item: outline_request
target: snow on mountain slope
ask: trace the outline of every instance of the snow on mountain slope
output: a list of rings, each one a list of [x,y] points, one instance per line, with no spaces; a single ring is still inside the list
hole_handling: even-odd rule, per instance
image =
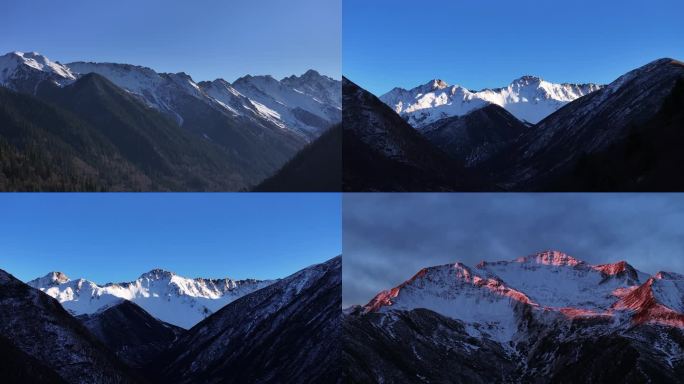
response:
[[[634,322],[638,324],[649,323],[668,325],[676,327],[684,328],[684,276],[675,273],[667,272],[659,272],[651,277],[642,285],[625,294],[620,300],[613,304],[613,308],[617,310],[624,310],[628,311],[632,314]]]
[[[82,75],[90,73],[95,73],[100,75],[134,95],[148,106],[175,117],[178,123],[182,125],[183,117],[178,113],[177,99],[182,96],[190,96],[201,100],[210,101],[194,81],[187,75],[183,73],[175,74],[158,73],[149,68],[126,64],[106,63],[74,62],[67,65],[75,73]]]
[[[608,309],[616,301],[612,291],[640,284],[636,270],[627,264],[623,265],[621,270],[611,265],[594,267],[563,253],[555,251],[550,251],[517,259],[513,261],[483,262],[476,267],[499,277],[509,285],[527,294],[535,302],[545,307],[560,308],[566,307],[594,311],[599,313]]]
[[[68,84],[85,74],[94,73],[101,75],[133,95],[146,105],[170,116],[183,126],[186,103],[184,98],[194,98],[231,117],[239,116],[259,123],[284,129],[312,140],[329,127],[341,121],[341,82],[310,70],[298,77],[294,75],[279,81],[269,76],[247,76],[235,82],[248,94],[243,94],[233,85],[222,79],[197,83],[186,73],[159,73],[149,68],[130,64],[82,62],[75,62],[64,65],[36,53],[12,52],[0,57],[0,84],[18,91],[34,93],[38,82],[49,80],[60,86]]]
[[[365,312],[386,312],[392,310],[408,310],[418,308],[426,308],[446,316],[461,320],[484,330],[493,338],[500,341],[511,340],[517,329],[514,311],[515,303],[535,304],[524,294],[508,287],[499,279],[494,276],[476,274],[468,267],[460,263],[424,268],[407,281],[391,290],[380,293],[365,306]]]
[[[409,123],[416,128],[421,128],[438,120],[448,117],[464,115],[474,110],[490,104],[495,104],[502,107],[522,121],[535,124],[567,103],[603,87],[595,84],[584,84],[552,83],[533,76],[524,76],[515,80],[505,88],[487,89],[479,91],[471,91],[459,85],[450,86],[444,81],[437,79],[409,90],[395,88],[379,98],[406,118]]]
[[[274,281],[217,279],[185,278],[164,270],[156,269],[142,275],[133,282],[100,285],[84,279],[70,280],[63,273],[53,272],[43,277],[31,281],[27,284],[44,292],[58,300],[73,315],[91,314],[117,304],[123,299],[134,302],[158,319],[187,329],[229,303],[247,294],[269,285]]]
[[[158,73],[148,68],[125,64],[76,62],[68,64],[72,71],[82,74],[94,72],[100,74],[116,84],[141,98],[147,105],[176,116],[181,125],[183,121],[182,114],[178,113],[178,98],[183,95],[188,95],[203,101],[231,116],[245,116],[252,119],[262,119],[281,128],[291,130],[310,138],[316,136],[334,123],[339,121],[341,103],[329,95],[340,88],[340,82],[320,75],[313,71],[308,72],[300,78],[292,77],[284,84],[268,76],[246,76],[231,84],[222,79],[197,83],[185,73]],[[295,85],[309,93],[287,86],[286,83]]]
[[[300,76],[292,75],[288,77],[281,79],[281,83],[296,90],[313,97],[318,101],[334,106],[337,108],[341,108],[342,103],[341,82],[323,75],[314,70],[309,70]]]
[[[647,322],[684,327],[684,278],[678,274],[662,272],[652,277],[638,271],[625,262],[597,265],[592,265],[557,251],[548,251],[508,261],[482,262],[472,269],[460,263],[427,268],[420,271],[410,279],[393,289],[381,292],[364,307],[364,312],[390,312],[396,310],[429,309],[442,315],[463,321],[474,330],[481,332],[484,328],[491,338],[500,341],[511,340],[518,330],[520,323],[520,307],[527,307],[539,316],[551,320],[558,318],[594,317],[622,319],[626,318],[637,324]]]
[[[67,67],[57,62],[53,62],[46,57],[34,52],[27,53],[15,51],[6,54],[0,57],[0,85],[26,92],[33,93],[38,82],[45,80],[51,81],[61,86],[71,83],[76,79],[76,75]]]
[[[270,76],[247,76],[237,79],[232,85],[235,89],[253,101],[260,104],[269,111],[273,111],[284,125],[290,126],[308,135],[312,135],[341,120],[341,84],[314,71],[309,71],[299,78],[291,77],[279,81]],[[339,93],[339,96],[331,96],[335,93]]]

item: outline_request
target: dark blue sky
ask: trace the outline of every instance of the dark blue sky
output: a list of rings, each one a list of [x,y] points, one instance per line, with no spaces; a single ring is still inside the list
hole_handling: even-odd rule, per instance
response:
[[[343,74],[355,82],[379,96],[396,86],[410,88],[436,78],[472,89],[500,87],[525,74],[536,75],[553,82],[588,82],[607,83],[628,71],[661,57],[671,57],[684,60],[684,3],[680,0],[584,0],[562,1],[534,0],[502,1],[455,1],[426,2],[403,0],[343,0]]]
[[[341,200],[339,194],[236,193],[232,194],[0,194],[0,267],[23,280],[35,278],[54,270],[61,271],[73,278],[84,277],[100,283],[129,281],[156,267],[167,269],[187,277],[277,278],[286,276],[306,266],[324,261],[341,253]]]
[[[105,1],[82,0],[66,1],[41,0],[3,1],[0,28],[0,52],[19,51],[36,51],[63,63],[74,61],[122,62],[150,67],[161,72],[186,72],[196,80],[212,80],[220,77],[230,81],[246,74],[270,74],[277,78],[293,74],[300,74],[311,68],[328,75],[340,77],[341,0],[209,0],[197,1],[175,0],[127,0]]]
[[[641,271],[652,274],[661,270],[684,273],[684,194],[603,194],[591,193],[579,194],[505,193],[501,194],[431,193],[416,194],[396,193],[392,194],[345,194],[343,198],[343,305],[366,304],[377,292],[396,286],[424,267],[439,265],[460,261],[473,267],[481,260],[491,261],[508,260],[550,249],[559,250],[592,264],[610,263],[625,260]]]

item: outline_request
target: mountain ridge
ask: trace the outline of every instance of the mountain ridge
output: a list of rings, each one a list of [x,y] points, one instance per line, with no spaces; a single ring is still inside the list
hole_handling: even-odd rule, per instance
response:
[[[75,315],[93,314],[117,304],[122,300],[128,300],[140,306],[153,316],[168,323],[188,329],[212,313],[238,298],[269,285],[275,281],[250,279],[236,280],[227,278],[221,279],[186,278],[162,269],[152,269],[131,282],[109,283],[101,285],[85,279],[70,280],[64,273],[52,272],[43,277],[26,282],[30,286],[36,288],[56,299],[69,311]]]
[[[592,83],[577,84],[571,83],[553,83],[546,81],[539,77],[526,75],[513,80],[508,86],[497,88],[487,88],[477,91],[472,91],[459,85],[451,86],[438,78],[408,90],[398,87],[379,97],[399,114],[406,118],[409,123],[417,129],[422,129],[427,125],[448,117],[461,116],[478,109],[491,104],[497,105],[505,109],[521,121],[535,124],[563,105],[603,87]]]

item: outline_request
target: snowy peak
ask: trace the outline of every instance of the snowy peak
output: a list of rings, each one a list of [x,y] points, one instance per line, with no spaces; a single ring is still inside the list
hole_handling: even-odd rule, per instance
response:
[[[529,75],[525,75],[515,80],[510,84],[512,85],[525,86],[531,86],[529,85],[538,86],[542,81],[542,79],[536,76]]]
[[[229,303],[245,295],[269,285],[274,281],[218,279],[186,278],[164,269],[154,269],[143,274],[136,281],[121,283],[110,283],[102,285],[83,279],[70,280],[63,274],[49,274],[44,277],[30,281],[27,284],[42,291],[58,300],[65,309],[76,315],[95,313],[125,300],[135,303],[160,320],[185,328],[189,328]]]
[[[432,79],[432,80],[425,84],[419,87],[417,87],[421,90],[427,90],[431,91],[444,89],[450,86],[444,81],[440,79]]]
[[[46,57],[35,52],[24,53],[24,52],[15,51],[0,57],[0,71],[4,78],[5,73],[9,74],[12,70],[16,70],[21,66],[29,67],[35,70],[56,75],[58,77],[64,79],[73,80],[77,78],[69,69],[69,68],[57,62],[53,62]]]
[[[57,285],[69,282],[70,280],[67,275],[61,272],[51,272],[46,275],[40,278],[28,282],[29,285],[34,286],[57,286]]]
[[[518,258],[514,261],[518,262],[529,263],[533,263],[545,265],[560,266],[576,266],[584,262],[573,257],[560,251],[549,250],[542,252],[536,254],[524,257]]]
[[[315,137],[326,129],[341,120],[341,82],[321,75],[314,71],[309,71],[300,77],[291,76],[279,81],[271,76],[244,76],[233,82],[232,87],[256,105],[262,114],[267,115],[276,120],[280,125],[290,127],[300,134],[310,138]]]
[[[603,274],[607,276],[624,276],[635,281],[639,281],[639,274],[637,270],[632,266],[625,261],[619,261],[619,262],[608,264],[604,264],[592,266],[592,268],[599,271]]]
[[[411,125],[418,129],[444,118],[465,115],[476,109],[492,104],[501,106],[520,120],[535,124],[567,103],[602,88],[594,84],[574,84],[564,83],[560,84],[548,82],[536,76],[526,75],[512,81],[507,87],[492,89],[486,89],[479,91],[471,91],[460,86],[450,86],[442,80],[434,79],[410,90],[395,88],[379,98],[407,120]]]
[[[75,74],[71,72],[69,68],[57,62],[53,62],[44,56],[34,52],[27,53],[19,52],[11,52],[0,57],[0,85],[4,86],[17,91],[29,93],[34,93],[38,84],[43,81],[49,81],[60,86],[66,85],[72,82],[77,78]]]
[[[140,276],[140,279],[155,280],[164,280],[171,279],[174,275],[175,277],[175,273],[158,268],[157,268],[145,273]]]

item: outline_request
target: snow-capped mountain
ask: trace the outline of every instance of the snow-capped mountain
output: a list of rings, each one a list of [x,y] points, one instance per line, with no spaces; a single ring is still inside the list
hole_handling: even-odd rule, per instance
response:
[[[675,382],[684,366],[684,276],[669,272],[660,272],[650,277],[623,261],[609,264],[593,265],[558,251],[548,251],[507,261],[482,262],[473,267],[458,263],[426,268],[395,288],[380,293],[364,306],[347,309],[344,322],[345,354],[349,377],[355,382],[415,383],[430,382],[458,383],[462,382],[503,383],[540,382],[616,382],[634,380],[638,382]],[[378,352],[392,350],[391,356]]]
[[[516,304],[523,303],[542,314],[557,313],[570,318],[579,317],[633,317],[644,309],[639,305],[650,305],[654,302],[677,315],[666,321],[657,316],[639,321],[684,327],[684,312],[681,307],[684,296],[684,278],[676,273],[660,272],[652,277],[635,269],[624,260],[613,264],[591,265],[559,251],[548,251],[510,261],[487,262],[483,261],[474,268],[458,263],[426,268],[399,286],[379,294],[364,307],[366,312],[387,311],[401,309],[427,308],[444,315],[473,324],[485,324],[510,337],[516,332],[517,325],[514,313]],[[642,294],[640,290],[652,293]]]
[[[301,132],[313,135],[329,127],[332,122],[337,122],[341,120],[341,87],[340,82],[321,75],[314,71],[310,70],[300,77],[289,77],[279,81],[270,76],[247,76],[239,78],[233,83],[233,87],[239,92],[260,105],[262,111],[273,118],[285,127],[291,127]]]
[[[274,125],[308,139],[315,138],[327,128],[341,120],[341,82],[311,70],[299,77],[291,76],[279,81],[269,76],[249,76],[239,79],[234,86],[222,79],[197,83],[186,73],[159,73],[149,68],[129,64],[77,62],[62,65],[36,53],[13,52],[0,57],[0,85],[24,92],[34,93],[36,85],[43,80],[49,80],[62,87],[85,74],[96,73],[129,92],[149,107],[156,109],[170,116],[181,126],[193,111],[188,111],[187,98],[194,99],[233,118],[238,117],[263,124]]]
[[[35,52],[31,52],[25,53],[16,51],[0,56],[0,85],[12,88],[19,91],[30,93],[35,93],[35,88],[39,82],[46,80],[61,86],[71,83],[77,78],[77,74],[73,73],[67,66],[51,60]]]
[[[491,104],[499,105],[522,121],[535,124],[567,103],[602,88],[602,86],[590,83],[586,84],[552,83],[535,76],[524,76],[515,80],[505,87],[501,88],[472,91],[459,85],[450,86],[442,80],[436,79],[412,89],[395,88],[379,98],[388,105],[396,112],[404,117],[413,126],[419,129],[438,120],[449,117],[466,115],[470,112]]]
[[[84,279],[70,280],[64,273],[52,272],[45,276],[28,282],[27,284],[44,292],[58,300],[64,308],[75,315],[92,314],[118,304],[123,300],[128,300],[137,304],[153,316],[165,322],[188,329],[227,304],[245,295],[269,285],[274,281],[218,279],[186,278],[164,270],[156,269],[141,275],[136,281],[121,283],[111,283],[103,285]]]

